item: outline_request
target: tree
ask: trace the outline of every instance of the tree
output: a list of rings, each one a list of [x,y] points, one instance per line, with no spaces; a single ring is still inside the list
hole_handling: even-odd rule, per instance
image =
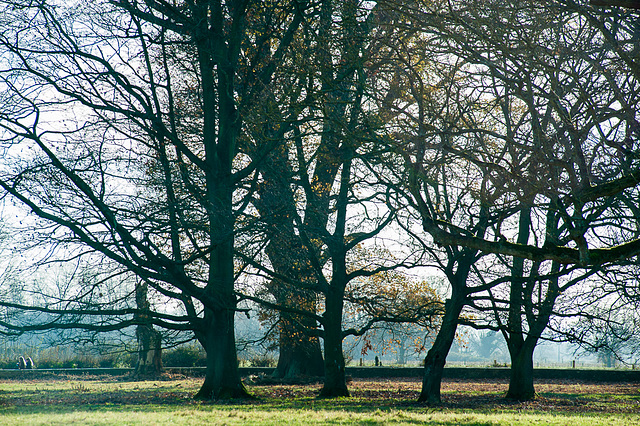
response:
[[[173,329],[191,329],[207,352],[207,373],[197,398],[247,397],[239,377],[234,340],[235,291],[234,250],[237,228],[258,162],[242,156],[239,145],[247,111],[268,89],[280,61],[308,11],[305,3],[264,4],[260,2],[188,1],[181,2],[147,1],[141,3],[122,0],[51,5],[47,1],[2,1],[1,71],[2,103],[0,122],[4,154],[0,187],[56,231],[51,235],[63,250],[75,250],[78,257],[98,253],[139,278],[168,301],[165,312],[145,312],[154,324]],[[131,316],[119,324],[141,322],[138,309],[113,311],[114,317]],[[266,144],[259,149],[268,153],[274,144]],[[142,173],[140,165],[146,165],[152,172]],[[57,314],[69,313],[70,309],[56,309]]]
[[[370,350],[382,355],[395,352],[397,364],[404,365],[408,354],[419,354],[424,352],[427,342],[433,339],[439,327],[444,303],[439,296],[436,288],[442,280],[439,276],[422,280],[408,275],[398,270],[393,270],[380,273],[366,279],[354,280],[347,289],[345,314],[345,327],[366,330],[355,343],[360,349],[360,355],[366,355]],[[386,317],[387,321],[376,321],[371,325],[372,320]],[[364,255],[362,259],[365,263],[369,260]],[[382,256],[393,257],[391,253]]]
[[[632,48],[633,29],[618,16],[608,17],[619,31],[609,32],[593,11],[561,2],[523,7],[519,3],[459,1],[445,5],[422,1],[398,10],[406,19],[407,52],[399,52],[395,86],[411,96],[390,106],[398,114],[396,138],[410,173],[406,190],[419,214],[424,230],[437,245],[467,252],[471,257],[467,268],[459,269],[464,283],[489,254],[525,259],[537,264],[546,261],[584,268],[596,268],[636,255],[640,246],[635,232],[626,232],[624,238],[612,239],[610,229],[638,229],[632,208],[623,207],[637,192],[638,179],[637,158],[628,147],[637,144],[637,111],[628,106],[637,104],[636,62],[624,52]],[[535,234],[531,239],[517,232],[518,214],[531,208],[542,218],[550,210],[558,222],[550,235]],[[439,402],[439,381],[427,379],[444,365],[444,357],[435,357],[437,346],[446,356],[451,338],[433,345],[433,357],[428,357],[421,401]],[[493,280],[472,289],[461,283],[459,292],[452,282],[452,295],[447,307],[454,325],[473,292],[489,290],[500,281]],[[513,294],[514,322],[520,314],[521,297],[516,290]],[[515,281],[519,281],[520,260],[514,262]],[[626,49],[609,50],[611,45]],[[448,323],[446,312],[442,327]],[[544,314],[538,318],[546,325]]]
[[[139,376],[154,375],[159,375],[162,371],[162,334],[153,327],[152,316],[150,308],[150,303],[148,299],[148,284],[143,281],[135,284],[135,294],[136,306],[140,313],[134,315],[134,319],[140,324],[136,326],[136,335],[138,346],[138,354],[137,363],[135,367],[135,374]]]
[[[323,8],[317,34],[320,62],[317,87],[321,89],[315,107],[319,113],[317,128],[321,129],[317,149],[305,151],[298,143],[295,158],[306,205],[304,220],[298,219],[300,237],[318,284],[317,290],[323,297],[324,312],[315,319],[322,325],[325,363],[325,383],[320,393],[322,397],[346,396],[345,365],[342,343],[346,336],[363,334],[375,324],[386,321],[411,322],[439,313],[440,304],[433,300],[423,306],[421,316],[388,309],[369,313],[367,320],[357,326],[344,328],[345,298],[353,300],[352,290],[358,288],[361,296],[363,280],[377,292],[381,287],[373,285],[372,278],[403,267],[413,267],[421,261],[422,251],[385,256],[388,244],[400,243],[384,234],[392,223],[396,215],[391,191],[383,175],[382,159],[390,154],[390,144],[385,139],[381,130],[386,125],[386,113],[370,102],[378,95],[374,80],[375,70],[388,59],[380,49],[394,31],[380,24],[387,19],[387,3],[348,1],[333,9],[326,3]],[[314,119],[301,135],[314,136]],[[395,97],[387,87],[384,92]],[[358,255],[364,251],[369,252],[367,256]]]
[[[253,134],[255,138],[286,140],[284,151],[274,150],[260,169],[259,191],[254,202],[269,239],[263,243],[268,260],[259,264],[249,256],[248,262],[268,278],[272,299],[261,301],[264,305],[281,310],[281,318],[292,321],[308,335],[318,334],[323,338],[325,382],[321,395],[327,397],[349,395],[346,386],[342,342],[345,336],[365,332],[357,329],[343,330],[344,300],[349,285],[355,280],[403,265],[409,266],[410,260],[370,257],[371,263],[354,266],[355,253],[361,245],[371,250],[385,243],[379,235],[393,219],[393,212],[388,208],[389,194],[385,185],[380,185],[378,158],[386,148],[378,137],[379,122],[376,111],[369,111],[366,101],[370,97],[365,63],[378,61],[372,53],[383,35],[377,32],[381,9],[370,2],[349,1],[338,4],[323,2],[318,21],[305,29],[300,52],[292,61],[294,71],[285,85],[261,106],[270,113],[255,116],[272,117],[269,123],[257,121]],[[309,58],[317,58],[309,68]],[[315,298],[319,295],[320,302],[316,305]]]
[[[572,341],[579,344],[581,349],[585,353],[595,355],[607,368],[612,368],[619,364],[631,364],[635,367],[638,361],[638,351],[640,341],[638,332],[639,322],[636,312],[628,307],[622,307],[612,312],[611,308],[603,308],[601,312],[594,312],[594,318],[584,318],[575,325],[572,330]]]
[[[475,335],[471,335],[471,340],[469,343],[470,348],[476,355],[484,360],[493,361],[496,363],[498,359],[502,358],[505,354],[505,348],[501,333],[489,330],[487,331],[482,331]]]
[[[393,97],[383,96],[376,97],[380,109],[386,112],[388,137],[394,144],[402,159],[386,162],[394,179],[386,181],[403,197],[398,200],[397,210],[405,212],[402,222],[407,233],[413,236],[431,256],[432,265],[442,270],[451,289],[445,302],[439,329],[425,359],[425,370],[419,402],[440,403],[440,388],[447,355],[456,337],[457,329],[464,308],[470,301],[470,295],[485,288],[473,279],[475,263],[484,255],[476,249],[453,245],[434,245],[423,238],[414,224],[422,222],[422,214],[437,217],[440,223],[452,223],[455,219],[455,229],[464,229],[467,234],[482,237],[495,218],[490,217],[478,194],[487,189],[486,172],[472,167],[457,159],[455,154],[437,148],[454,141],[456,134],[440,132],[440,128],[448,128],[451,122],[482,121],[488,118],[482,111],[484,107],[477,99],[461,96],[475,83],[470,79],[458,78],[455,74],[455,63],[449,64],[449,51],[439,52],[438,40],[421,33],[409,10],[398,9],[389,21],[405,30],[384,47],[390,51],[386,73],[377,73],[375,87],[397,95]],[[480,189],[475,182],[482,182]]]
[[[471,305],[481,312],[491,312],[492,316],[488,321],[489,327],[501,331],[505,339],[511,360],[511,373],[507,398],[518,400],[529,400],[535,396],[533,377],[533,353],[552,317],[570,315],[563,307],[556,307],[557,301],[562,299],[563,294],[581,285],[584,280],[596,272],[592,269],[583,271],[573,265],[560,265],[556,262],[528,262],[521,258],[514,258],[509,261],[499,257],[498,262],[507,270],[502,272],[508,279],[505,284],[491,285],[488,294],[474,297]],[[539,225],[544,229],[536,229],[530,208],[524,208],[519,212],[517,242],[525,245],[534,234],[540,234],[543,230],[549,239],[559,234],[558,225],[560,221],[557,211],[549,210],[545,222]],[[492,275],[500,275],[500,265],[491,265]],[[475,321],[475,327],[482,327],[481,321]]]
[[[627,264],[614,265],[601,271],[585,283],[586,289],[580,294],[572,294],[569,312],[573,315],[566,321],[554,328],[555,337],[576,344],[580,352],[595,355],[609,368],[618,364],[637,365],[640,342],[638,307],[640,300],[638,296],[638,272],[637,259],[630,259]]]
[[[415,19],[421,19],[426,30],[442,35],[444,49],[451,54],[458,48],[459,56],[475,67],[459,70],[462,74],[478,76],[478,89],[488,88],[500,106],[512,101],[529,112],[523,115],[530,123],[521,127],[532,135],[531,143],[520,147],[518,163],[508,164],[514,153],[494,145],[482,149],[491,157],[481,159],[453,146],[443,145],[462,161],[488,171],[493,189],[512,181],[513,186],[495,196],[504,196],[557,198],[567,214],[563,217],[577,247],[545,245],[541,238],[540,245],[521,245],[498,238],[494,241],[447,230],[442,223],[428,217],[423,219],[424,229],[440,244],[454,244],[478,249],[488,253],[508,254],[532,260],[555,260],[562,264],[601,265],[637,254],[639,244],[636,238],[607,245],[602,237],[586,242],[587,231],[599,228],[597,220],[605,213],[589,216],[585,211],[597,205],[604,213],[612,197],[625,196],[636,188],[639,176],[635,157],[625,144],[636,143],[637,112],[629,106],[635,104],[637,64],[624,52],[609,50],[610,43],[630,45],[633,31],[620,16],[610,17],[613,25],[621,29],[615,33],[606,33],[590,18],[582,19],[589,11],[577,13],[573,4],[565,5],[561,2],[523,10],[516,5],[505,4],[481,6],[461,1],[449,10],[437,10],[438,22],[430,21],[431,14],[414,14]],[[516,13],[523,13],[522,19],[531,23],[530,30],[519,37],[517,30],[521,25]],[[541,39],[555,32],[556,49],[543,48]],[[498,134],[495,141],[502,140],[505,148],[517,134]],[[578,94],[580,90],[597,95],[591,104]],[[555,152],[563,167],[552,167]],[[480,31],[478,25],[490,25],[491,33]],[[580,123],[570,123],[571,117],[581,117]],[[586,39],[600,44],[586,46]],[[492,129],[481,129],[488,136]],[[603,245],[593,247],[596,239]],[[610,168],[603,167],[604,162],[610,162]],[[494,206],[499,199],[489,199]],[[539,158],[541,152],[550,158]],[[555,145],[563,151],[552,150]],[[563,55],[555,55],[559,48]]]
[[[533,146],[520,154],[508,149],[511,170],[522,170],[521,175],[533,177],[535,185],[528,194],[520,188],[519,229],[516,243],[521,247],[531,244],[532,214],[533,197],[540,197],[534,208],[547,211],[546,225],[533,237],[539,240],[545,235],[544,248],[566,247],[572,242],[576,243],[579,259],[564,267],[555,259],[549,267],[546,294],[542,300],[540,288],[537,302],[532,291],[536,282],[541,286],[539,261],[531,263],[529,277],[522,282],[524,258],[514,259],[511,268],[512,280],[508,307],[509,319],[504,330],[512,358],[512,374],[508,396],[517,399],[529,399],[535,394],[533,386],[533,350],[554,311],[555,301],[560,295],[592,273],[593,269],[579,273],[559,284],[559,278],[575,269],[572,264],[585,268],[589,266],[588,244],[607,241],[609,231],[601,231],[603,222],[625,228],[635,214],[622,207],[628,194],[603,194],[602,199],[581,200],[579,195],[569,206],[557,190],[565,181],[569,192],[580,191],[586,187],[590,190],[614,176],[626,176],[632,158],[619,154],[619,147],[632,141],[636,120],[632,112],[624,108],[616,113],[628,120],[616,132],[604,134],[612,126],[607,115],[617,101],[617,92],[629,82],[625,78],[602,80],[599,65],[609,62],[623,62],[604,47],[593,50],[593,41],[587,47],[582,41],[597,39],[597,30],[583,20],[574,21],[575,17],[571,12],[549,7],[532,14],[528,21],[538,24],[529,34],[522,32],[510,38],[511,44],[508,48],[499,40],[481,34],[482,45],[495,46],[499,61],[485,57],[479,63],[490,67],[495,80],[505,83],[500,95],[506,98],[512,94],[527,104],[525,116],[503,103],[505,135],[518,135],[518,129],[508,123],[525,123],[522,129],[531,135]],[[530,165],[520,161],[551,140],[553,144],[552,152],[572,153],[568,162],[567,154],[561,155],[562,169],[555,169],[553,161],[542,161],[534,154],[529,157]],[[536,46],[537,34],[542,34],[558,43],[549,45],[553,51],[572,52],[551,58],[543,51],[533,50],[521,58],[517,46]],[[533,79],[522,83],[527,90],[512,84],[512,69]],[[617,156],[617,161],[608,162],[610,169],[605,171],[595,164],[610,156]],[[509,16],[510,8],[496,14],[488,13],[489,19],[498,19],[501,14]],[[591,151],[599,143],[614,147],[610,150]],[[528,326],[526,332],[521,325],[526,312]],[[590,102],[581,101],[587,92]],[[553,95],[540,91],[545,86]],[[576,33],[586,34],[585,38],[577,37]],[[493,235],[501,235],[499,227]],[[578,100],[569,105],[568,99]],[[605,245],[616,245],[610,240]]]
[[[274,373],[276,377],[292,379],[297,376],[322,376],[324,371],[324,363],[317,333],[317,323],[314,318],[287,313],[285,308],[298,307],[313,313],[317,312],[316,304],[317,294],[312,290],[314,286],[313,274],[303,247],[296,232],[295,220],[299,207],[293,187],[295,173],[289,159],[290,142],[286,135],[292,132],[301,109],[305,109],[305,101],[300,99],[302,88],[308,87],[308,73],[299,71],[289,75],[281,76],[278,87],[283,99],[277,99],[273,93],[256,108],[252,135],[255,140],[281,140],[280,144],[267,155],[260,167],[261,181],[258,186],[253,204],[260,216],[266,245],[264,251],[275,274],[287,279],[272,278],[265,290],[272,295],[276,304],[284,308],[280,310],[277,324],[279,352],[278,363]],[[291,68],[304,65],[293,61],[300,56],[298,52],[292,60]],[[257,150],[251,154],[256,156],[263,155]],[[279,111],[279,104],[288,110]]]

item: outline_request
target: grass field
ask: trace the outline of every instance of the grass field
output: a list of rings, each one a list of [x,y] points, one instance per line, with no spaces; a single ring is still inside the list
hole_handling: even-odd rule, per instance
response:
[[[443,386],[443,406],[428,407],[415,403],[420,390],[420,382],[408,379],[378,380],[355,380],[350,386],[353,397],[333,400],[320,400],[315,397],[320,385],[293,386],[277,385],[248,387],[258,398],[253,401],[233,401],[213,403],[193,401],[192,396],[201,384],[201,379],[174,378],[161,381],[129,381],[112,377],[83,379],[59,377],[28,381],[8,380],[0,382],[0,425],[145,425],[256,424],[265,425],[310,424],[411,425],[423,424],[442,425],[549,424],[578,426],[583,425],[640,425],[640,384],[599,384],[551,381],[536,383],[539,398],[533,401],[520,403],[503,400],[507,385],[504,381],[446,381]]]

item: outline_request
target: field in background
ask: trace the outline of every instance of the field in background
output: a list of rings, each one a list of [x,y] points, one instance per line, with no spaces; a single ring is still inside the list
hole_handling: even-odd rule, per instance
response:
[[[418,379],[355,379],[350,385],[353,397],[334,400],[320,400],[315,397],[321,384],[299,385],[249,385],[249,389],[258,399],[246,402],[235,401],[216,403],[193,401],[192,396],[201,384],[201,379],[168,377],[161,381],[130,381],[122,377],[84,377],[61,376],[54,379],[14,380],[0,380],[0,424],[133,424],[350,424],[481,424],[529,424],[534,423],[572,425],[625,425],[640,424],[640,385],[636,383],[601,384],[572,381],[538,381],[536,385],[539,396],[536,400],[522,403],[506,401],[503,396],[508,384],[503,380],[445,380],[443,387],[443,406],[429,407],[415,403],[421,386]]]

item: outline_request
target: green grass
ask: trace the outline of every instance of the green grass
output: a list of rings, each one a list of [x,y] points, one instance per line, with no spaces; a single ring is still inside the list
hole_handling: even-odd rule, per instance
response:
[[[0,381],[0,425],[196,425],[213,424],[242,425],[348,424],[369,425],[495,425],[499,424],[520,425],[640,425],[640,391],[638,386],[603,388],[576,386],[573,393],[570,386],[541,385],[540,399],[524,403],[514,403],[503,400],[504,383],[453,382],[443,385],[443,407],[428,407],[414,403],[420,384],[414,381],[356,381],[351,386],[353,397],[325,400],[314,398],[319,386],[253,386],[249,389],[259,398],[254,401],[230,401],[219,403],[202,403],[191,399],[201,382],[194,379],[154,381],[82,380],[63,380]]]
[[[175,408],[177,409],[151,412],[107,409],[97,411],[77,410],[64,413],[44,414],[24,414],[9,416],[0,416],[1,424],[12,425],[173,425],[179,424],[188,425],[222,424],[231,425],[294,425],[315,424],[404,425],[498,425],[502,424],[517,425],[638,425],[638,418],[608,417],[576,416],[521,414],[446,413],[423,414],[400,411],[364,413],[313,411],[297,411],[289,410],[280,412],[232,410],[200,410]]]

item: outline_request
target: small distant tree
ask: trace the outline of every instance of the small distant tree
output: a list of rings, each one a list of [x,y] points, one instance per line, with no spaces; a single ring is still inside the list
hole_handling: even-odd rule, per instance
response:
[[[382,355],[395,352],[398,364],[405,364],[407,354],[422,354],[434,338],[439,327],[444,304],[437,292],[437,287],[431,283],[442,281],[436,278],[421,280],[396,270],[392,270],[375,275],[364,280],[358,280],[350,285],[345,298],[348,303],[345,310],[345,327],[360,331],[354,334],[359,337],[357,341],[362,356],[372,351]]]
[[[478,357],[489,361],[493,361],[503,357],[505,355],[506,349],[502,335],[498,332],[489,330],[480,331],[476,336],[470,338],[471,340],[468,344],[472,351],[476,353]]]
[[[135,374],[139,376],[157,375],[161,373],[163,369],[162,362],[162,333],[153,327],[153,316],[150,303],[148,299],[148,283],[141,281],[135,284],[135,293],[136,307],[138,311],[134,316],[134,321],[138,323],[136,327],[136,335],[138,347],[138,353],[137,362],[135,368]]]
[[[559,328],[558,335],[579,347],[578,353],[594,355],[607,367],[611,368],[619,365],[636,365],[640,359],[639,353],[640,347],[640,317],[638,313],[638,299],[629,299],[630,294],[622,294],[615,292],[608,292],[615,288],[620,289],[619,284],[610,285],[605,281],[603,286],[602,276],[594,279],[598,284],[591,297],[579,299],[578,306],[572,307],[577,310],[575,317]],[[610,272],[610,278],[617,276],[619,281],[625,281],[624,274]],[[594,284],[590,283],[589,288],[593,288]],[[637,287],[637,282],[633,285]]]

